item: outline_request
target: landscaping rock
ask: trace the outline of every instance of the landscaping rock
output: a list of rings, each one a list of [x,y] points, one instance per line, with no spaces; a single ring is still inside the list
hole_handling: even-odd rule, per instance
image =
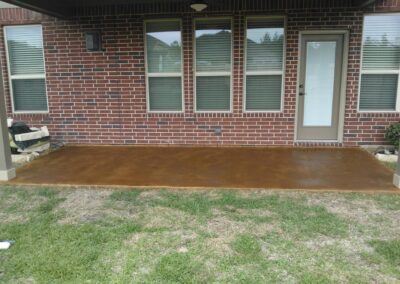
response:
[[[386,162],[397,162],[398,156],[399,155],[391,154],[384,154],[378,153],[375,155],[378,160]]]
[[[36,153],[24,153],[22,154],[18,154],[14,155],[13,153],[12,157],[12,161],[16,166],[20,166],[30,162],[32,161],[40,155]]]

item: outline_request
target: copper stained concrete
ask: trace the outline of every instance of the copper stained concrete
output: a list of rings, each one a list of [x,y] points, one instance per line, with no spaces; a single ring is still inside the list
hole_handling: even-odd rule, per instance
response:
[[[320,189],[394,191],[391,171],[383,166],[364,150],[352,148],[316,148],[236,147],[174,147],[114,146],[69,146],[38,159],[18,170],[17,178],[10,182],[16,184],[92,185],[115,186],[195,187],[294,189]]]

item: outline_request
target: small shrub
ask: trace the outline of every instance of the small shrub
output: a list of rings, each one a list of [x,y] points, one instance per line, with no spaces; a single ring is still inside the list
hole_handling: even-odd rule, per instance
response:
[[[393,123],[395,124],[391,124],[387,129],[385,135],[385,139],[391,144],[397,146],[395,147],[399,147],[400,135],[400,123]]]

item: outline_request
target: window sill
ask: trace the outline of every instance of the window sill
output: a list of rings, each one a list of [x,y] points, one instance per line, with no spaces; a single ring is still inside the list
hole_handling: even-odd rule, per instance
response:
[[[396,110],[358,110],[357,113],[364,114],[381,114],[379,113],[395,114],[400,113],[400,111]]]
[[[184,114],[184,111],[147,111],[148,114]]]
[[[243,110],[243,113],[246,114],[255,114],[259,113],[263,114],[274,113],[283,113],[283,110]]]
[[[49,111],[13,111],[12,114],[19,115],[23,115],[27,114],[32,115],[38,114],[37,115],[49,114]]]

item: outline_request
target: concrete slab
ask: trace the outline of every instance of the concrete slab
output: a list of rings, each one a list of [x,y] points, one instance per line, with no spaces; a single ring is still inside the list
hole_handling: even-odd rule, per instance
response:
[[[169,146],[165,147],[145,146],[69,146],[40,158],[17,170],[17,178],[9,182],[13,184],[71,185],[126,186],[181,187],[241,188],[295,189],[369,191],[399,191],[392,185],[393,173],[364,150],[356,148],[293,148],[271,147],[187,147]]]

